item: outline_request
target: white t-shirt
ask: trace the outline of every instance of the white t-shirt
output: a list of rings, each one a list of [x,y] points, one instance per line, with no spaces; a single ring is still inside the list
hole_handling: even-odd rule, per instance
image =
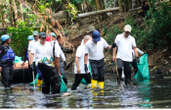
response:
[[[54,66],[53,62],[54,56],[59,57],[60,57],[60,49],[59,45],[56,45],[55,43],[55,53],[53,56],[53,47],[51,43],[49,42],[45,42],[45,44],[43,45],[39,42],[38,42],[35,49],[34,54],[35,52],[36,65],[38,62],[43,63],[44,63],[50,66]]]
[[[29,51],[34,54],[35,50],[36,46],[39,41],[40,40],[35,41],[37,40],[33,40],[29,43],[28,47],[28,51]],[[34,63],[36,59],[35,60],[35,55],[34,55],[33,60]]]
[[[54,45],[54,41],[57,48],[61,48],[59,49],[60,51],[60,57],[64,60],[62,61],[66,61],[66,59],[65,55],[60,46],[57,40],[55,40],[51,41],[51,43],[52,47]]]
[[[85,74],[84,63],[85,47],[85,45],[81,45],[77,48],[76,53],[76,57],[80,58],[79,59],[80,75],[81,74]],[[77,67],[75,63],[74,69],[74,73],[77,74]],[[89,65],[89,62],[87,62],[87,65]],[[89,70],[88,69],[88,71],[89,71]]]
[[[117,51],[117,55],[116,58],[118,58],[124,61],[131,62],[132,62],[133,59],[132,52],[133,47],[136,47],[135,38],[130,35],[129,34],[128,38],[126,38],[124,37],[124,33],[117,35],[115,41],[116,44],[118,49]]]
[[[86,44],[85,53],[87,54],[88,52],[89,56],[89,59],[92,60],[100,60],[104,58],[104,49],[108,47],[109,46],[107,42],[102,38],[101,39],[101,40],[96,43],[95,43],[91,40],[89,40]]]

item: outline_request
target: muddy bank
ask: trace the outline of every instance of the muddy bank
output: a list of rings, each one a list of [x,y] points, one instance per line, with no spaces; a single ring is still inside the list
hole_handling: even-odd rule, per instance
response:
[[[164,50],[160,50],[156,51],[147,52],[149,56],[148,59],[149,66],[150,76],[153,77],[158,77],[162,76],[162,77],[166,76],[167,77],[169,75],[171,75],[171,54],[168,53],[170,53],[169,50],[165,49]],[[111,53],[106,53],[107,57],[105,59],[105,71],[106,73],[110,73],[114,71],[112,70],[114,66],[114,65],[111,60],[112,58],[112,57]]]
[[[162,50],[147,52],[149,55],[148,59],[150,75],[151,78],[156,78],[158,77],[163,78],[163,77],[167,78],[167,76],[171,75],[171,56],[168,55],[170,55],[168,50],[166,49],[164,50]],[[112,55],[111,51],[109,52],[110,51],[106,52],[105,53],[105,64],[104,69],[105,67],[105,73],[108,74],[115,74],[114,68],[115,70],[115,65],[112,61]],[[68,69],[66,71],[69,73],[73,73],[74,61],[74,52],[73,55],[72,59],[71,57],[72,61],[68,63],[70,64]]]

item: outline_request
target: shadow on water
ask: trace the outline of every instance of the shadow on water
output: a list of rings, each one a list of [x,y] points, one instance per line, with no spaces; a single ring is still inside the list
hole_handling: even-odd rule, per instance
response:
[[[13,85],[13,86],[11,90],[5,90],[2,86],[1,84],[0,89],[0,108],[169,108],[171,104],[171,92],[170,88],[171,86],[171,82],[169,79],[153,80],[147,80],[139,82],[132,86],[123,88],[119,88],[114,78],[113,79],[113,74],[108,74],[105,78],[105,89],[103,90],[98,90],[100,89],[93,90],[89,88],[85,89],[86,85],[80,85],[78,89],[74,91],[70,91],[71,84],[72,86],[74,76],[72,75],[68,75],[69,81],[69,86],[68,84],[69,89],[68,92],[72,94],[68,95],[59,94],[51,95],[46,95],[42,94],[40,90],[36,89],[37,90],[33,90],[33,87],[32,87],[27,84],[19,84]]]

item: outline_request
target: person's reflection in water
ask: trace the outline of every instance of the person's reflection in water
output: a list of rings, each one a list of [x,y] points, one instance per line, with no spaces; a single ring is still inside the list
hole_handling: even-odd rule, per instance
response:
[[[92,96],[92,104],[93,108],[97,108],[98,106],[104,102],[104,89],[93,89],[95,90],[91,90]]]
[[[152,105],[150,101],[150,87],[149,83],[150,85],[150,80],[143,80],[145,81],[141,81],[137,82],[139,87],[138,86],[138,91],[143,97],[143,103],[139,105],[142,107],[149,108],[153,107],[152,106]]]
[[[3,99],[2,104],[2,108],[13,108],[15,104],[14,103],[14,102],[10,96],[12,95],[12,89],[4,89]]]

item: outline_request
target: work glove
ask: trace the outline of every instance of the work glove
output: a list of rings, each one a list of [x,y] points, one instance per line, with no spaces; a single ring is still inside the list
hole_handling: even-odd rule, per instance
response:
[[[88,73],[88,69],[87,64],[84,64],[84,69],[86,73]]]
[[[64,61],[64,67],[68,66],[67,65],[66,61]]]
[[[139,59],[140,58],[136,57],[136,62],[139,63]]]

